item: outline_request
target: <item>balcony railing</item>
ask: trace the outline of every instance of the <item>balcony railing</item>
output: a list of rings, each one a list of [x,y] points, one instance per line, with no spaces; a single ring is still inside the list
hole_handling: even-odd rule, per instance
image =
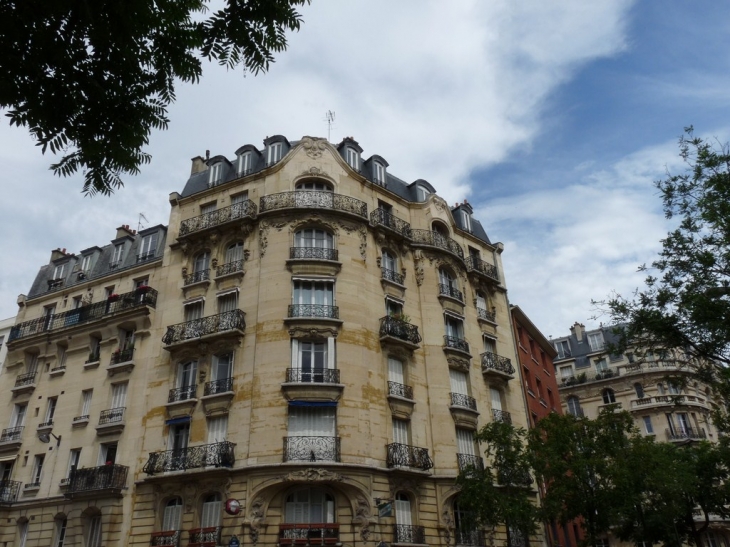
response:
[[[464,352],[469,353],[469,345],[464,339],[446,335],[444,337],[444,347],[459,350]]]
[[[481,457],[473,455],[467,454],[461,454],[457,453],[457,460],[459,471],[461,472],[473,469],[479,471],[483,471],[484,467],[483,460]]]
[[[197,394],[197,385],[190,385],[178,388],[170,389],[168,397],[168,403],[179,402],[188,400],[196,398]]]
[[[465,394],[452,392],[450,395],[451,401],[451,405],[470,409],[476,411],[477,407],[476,400],[472,397]]]
[[[372,224],[378,226],[382,226],[394,231],[403,237],[407,238],[411,238],[411,228],[410,224],[383,209],[378,208],[371,212],[370,219]]]
[[[53,421],[52,419],[45,422],[39,423],[37,427],[37,429],[43,429],[52,427],[54,422]]]
[[[528,471],[523,469],[510,468],[509,470],[502,470],[497,473],[497,482],[501,485],[508,485],[526,487],[532,485],[533,479]]]
[[[388,381],[388,394],[408,399],[413,400],[413,388],[410,386],[402,384],[396,382]]]
[[[497,422],[501,422],[507,424],[512,424],[511,414],[509,412],[499,409],[493,408],[492,413],[493,421]]]
[[[418,327],[394,316],[385,316],[380,319],[380,337],[390,336],[413,344],[419,344],[422,340],[418,331]]]
[[[241,310],[237,309],[215,315],[189,321],[167,327],[167,331],[162,340],[164,344],[169,345],[174,343],[201,337],[207,335],[233,330],[245,331],[245,313]]]
[[[481,547],[485,545],[485,540],[484,535],[481,530],[467,530],[455,529],[455,544],[458,546]]]
[[[233,378],[225,378],[217,380],[208,382],[204,385],[204,396],[211,395],[233,391]]]
[[[396,524],[394,526],[394,543],[422,544],[426,544],[425,535],[425,526],[412,525]]]
[[[354,198],[326,191],[298,190],[263,196],[260,201],[260,212],[289,208],[300,208],[331,209],[350,213],[367,219],[367,203]]]
[[[433,467],[433,462],[429,456],[428,449],[408,445],[399,443],[392,443],[387,445],[387,465],[389,468],[398,467],[409,467],[419,469],[426,471]]]
[[[69,475],[67,494],[86,492],[109,489],[115,489],[119,490],[125,488],[128,474],[128,467],[116,464],[95,467],[78,469],[72,468]]]
[[[0,435],[0,443],[5,442],[12,442],[20,440],[24,426],[15,427],[3,429]]]
[[[143,468],[144,473],[150,475],[157,473],[209,467],[231,467],[235,464],[234,444],[229,442],[220,442],[209,444],[166,451],[150,453],[149,458]]]
[[[21,486],[21,482],[17,481],[7,480],[0,480],[0,505],[8,504],[8,505],[13,503],[17,500],[18,496]]]
[[[71,310],[48,317],[44,317],[21,323],[12,327],[8,338],[9,342],[40,333],[60,329],[90,322],[123,311],[136,308],[149,306],[154,308],[156,306],[157,294],[156,290],[149,288],[144,291],[134,291],[118,295],[112,300],[106,300]]]
[[[561,378],[562,383],[561,387],[593,382],[614,378],[620,375],[620,369],[616,368],[609,368],[609,369],[592,372],[582,372],[577,375],[565,376]]]
[[[319,461],[329,461],[340,462],[340,437],[310,436],[290,436],[284,438],[284,456],[283,461],[308,461],[312,462]]]
[[[687,428],[683,430],[678,429],[673,431],[670,429],[666,429],[666,434],[667,440],[673,441],[690,440],[700,440],[708,438],[704,429]]]
[[[133,359],[134,351],[134,347],[130,347],[122,350],[121,347],[112,353],[111,358],[110,365],[114,365],[130,361]]]
[[[290,247],[290,259],[300,259],[323,260],[338,261],[338,250],[333,248],[313,247]]]
[[[29,372],[16,376],[15,387],[21,387],[31,385],[35,383],[35,379],[38,373],[34,371],[35,372]]]
[[[416,229],[412,229],[411,232],[413,243],[437,247],[448,251],[463,259],[464,257],[464,253],[462,248],[457,242],[450,238],[430,230]]]
[[[404,275],[393,270],[388,269],[383,267],[381,268],[382,274],[382,279],[396,283],[400,285],[404,285]]]
[[[515,375],[515,369],[509,358],[500,356],[497,354],[490,352],[481,353],[481,363],[483,372],[496,371],[511,376]]]
[[[286,374],[286,383],[319,383],[338,384],[340,381],[340,370],[336,369],[314,369],[288,368]]]
[[[318,318],[339,319],[339,307],[337,306],[314,304],[296,304],[288,306],[288,318]]]
[[[451,286],[447,284],[439,283],[439,294],[445,296],[450,297],[463,302],[463,295],[461,291],[456,288]]]
[[[150,547],[158,547],[166,546],[180,547],[181,530],[168,530],[170,531],[152,532],[150,540]]]
[[[230,262],[217,267],[216,270],[216,276],[219,277],[243,271],[244,259],[234,261]]]
[[[339,523],[289,523],[289,524],[279,524],[279,546],[285,546],[290,545],[305,546],[334,545],[340,543],[339,538]]]
[[[102,425],[120,422],[124,420],[125,406],[116,408],[105,410],[100,413],[99,425]]]
[[[221,544],[221,527],[208,527],[202,528],[192,529],[188,531],[189,535],[189,540],[188,547],[216,546]]]
[[[477,308],[477,312],[478,318],[494,323],[496,319],[496,311],[489,311],[485,309],[481,308]]]
[[[194,272],[184,276],[183,282],[185,286],[205,281],[209,281],[210,277],[210,270],[207,268],[202,270]]]
[[[242,202],[238,203],[182,221],[180,227],[179,236],[183,236],[221,225],[233,220],[248,218],[255,218],[257,214],[257,206],[252,200],[245,200]]]
[[[468,271],[473,271],[499,282],[499,276],[497,267],[482,260],[474,256],[470,256],[466,258],[465,263]]]
[[[149,251],[149,252],[137,255],[136,261],[138,264],[141,263],[154,259],[156,255],[156,251]]]

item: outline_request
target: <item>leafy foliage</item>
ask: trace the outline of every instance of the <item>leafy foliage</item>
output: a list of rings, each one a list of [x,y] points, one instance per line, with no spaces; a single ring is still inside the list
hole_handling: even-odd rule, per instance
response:
[[[208,0],[98,0],[91,2],[80,0],[8,0],[0,4],[0,107],[7,108],[10,125],[27,126],[43,152],[63,153],[62,159],[51,166],[56,175],[69,176],[81,170],[84,174],[83,192],[109,194],[123,185],[122,174],[135,174],[152,158],[143,151],[152,129],[167,129],[169,122],[166,109],[175,100],[175,80],[196,83],[202,75],[201,56],[231,68],[239,65],[255,74],[268,70],[275,54],[286,49],[286,30],[299,30],[302,18],[295,8],[310,0],[226,0],[225,7],[206,17]]]

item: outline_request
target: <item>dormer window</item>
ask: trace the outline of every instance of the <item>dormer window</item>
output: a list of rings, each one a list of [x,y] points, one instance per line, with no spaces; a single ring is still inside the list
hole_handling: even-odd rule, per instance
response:
[[[237,172],[239,176],[245,176],[251,173],[253,169],[253,153],[249,151],[245,152],[238,156]]]
[[[282,158],[283,146],[281,142],[276,142],[270,144],[267,149],[267,165],[269,166],[274,164],[278,162]]]
[[[424,187],[420,185],[416,185],[417,200],[420,202],[425,202],[430,194],[430,192]]]
[[[81,268],[80,268],[82,272],[87,272],[90,270],[91,264],[91,255],[87,255],[82,258]]]
[[[464,210],[461,211],[462,228],[466,231],[471,233],[472,232],[471,215],[470,213]]]
[[[214,186],[220,183],[222,178],[223,168],[223,164],[221,162],[213,164],[209,168],[209,180],[208,182],[209,186]]]
[[[386,175],[385,166],[378,162],[373,162],[373,174],[374,182],[381,185],[385,184],[385,177]]]
[[[52,279],[55,280],[64,278],[66,263],[55,266]]]
[[[346,147],[345,152],[346,150],[346,160],[347,162],[353,170],[358,171],[360,170],[360,157],[359,152],[355,149],[351,147]]]
[[[154,258],[157,250],[158,234],[159,233],[155,232],[154,233],[144,236],[141,243],[138,256],[137,258],[137,262],[142,262],[149,259]]]
[[[114,269],[120,266],[123,258],[124,244],[120,244],[115,246],[113,257],[109,267],[112,269]]]

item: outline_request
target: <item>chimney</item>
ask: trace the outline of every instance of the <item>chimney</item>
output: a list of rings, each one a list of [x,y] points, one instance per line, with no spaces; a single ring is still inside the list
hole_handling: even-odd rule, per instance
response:
[[[133,231],[130,230],[129,225],[123,225],[117,228],[117,233],[115,239],[117,239],[128,236],[132,236],[134,235]]]
[[[578,342],[582,342],[584,336],[585,330],[585,325],[577,322],[570,328],[572,334],[574,334]]]
[[[52,250],[51,258],[50,261],[52,262],[58,259],[68,256],[67,252],[66,254],[66,249],[56,248],[58,249]]]
[[[207,164],[206,166],[205,161],[201,156],[197,156],[191,159],[192,163],[191,171],[191,175],[207,170]]]

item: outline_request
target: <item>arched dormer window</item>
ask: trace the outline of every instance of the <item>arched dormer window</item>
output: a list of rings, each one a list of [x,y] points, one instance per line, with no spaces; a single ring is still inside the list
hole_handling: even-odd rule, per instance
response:
[[[290,259],[311,259],[334,260],[338,260],[338,254],[336,249],[334,249],[334,238],[332,234],[326,230],[321,228],[306,228],[295,232],[294,245],[291,249],[290,254]]]
[[[345,157],[347,162],[353,170],[360,172],[360,154],[358,150],[351,146],[347,146],[345,149]]]
[[[264,140],[266,164],[267,167],[279,162],[288,151],[289,143],[286,138],[281,135],[275,135]]]
[[[226,170],[225,167],[229,162],[222,156],[217,156],[208,160],[208,186],[210,187],[215,186],[223,182],[224,175]]]
[[[377,160],[373,162],[373,182],[380,185],[384,185],[386,181],[386,166]]]
[[[602,391],[602,395],[603,403],[606,404],[612,404],[616,402],[615,395],[614,391],[612,389],[608,388]]]
[[[243,151],[237,158],[237,172],[238,176],[245,176],[253,172],[253,151]]]
[[[580,399],[576,396],[570,396],[567,400],[567,405],[568,413],[576,417],[583,417],[583,412],[580,405]]]

